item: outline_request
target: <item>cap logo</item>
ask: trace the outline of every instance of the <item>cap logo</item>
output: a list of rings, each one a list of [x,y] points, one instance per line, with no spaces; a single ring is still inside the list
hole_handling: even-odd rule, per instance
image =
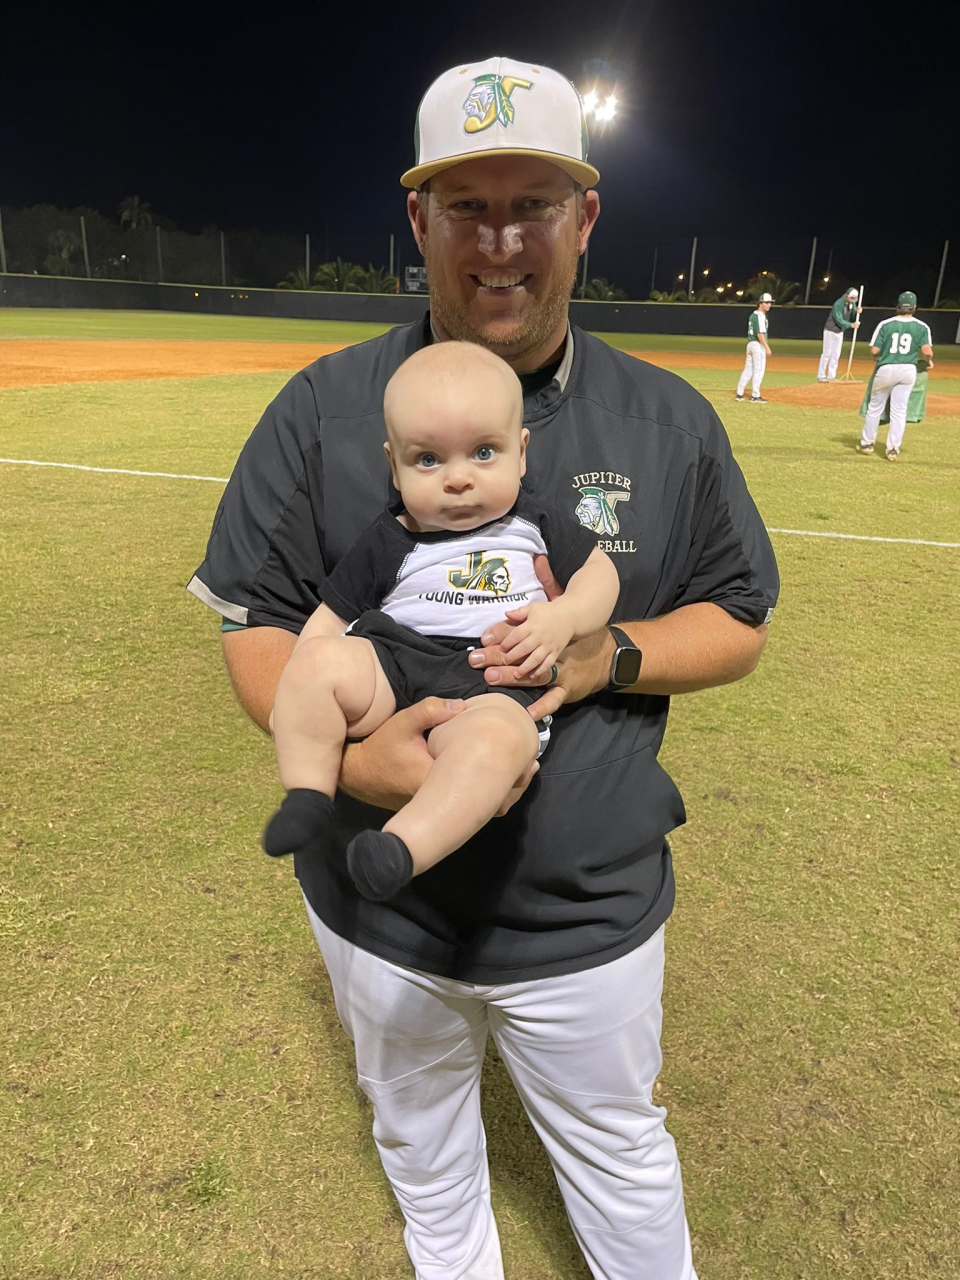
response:
[[[467,118],[464,125],[464,131],[472,135],[487,129],[497,122],[506,128],[513,122],[515,111],[511,98],[515,88],[533,89],[533,82],[513,77],[492,73],[475,77],[474,86],[463,105]]]

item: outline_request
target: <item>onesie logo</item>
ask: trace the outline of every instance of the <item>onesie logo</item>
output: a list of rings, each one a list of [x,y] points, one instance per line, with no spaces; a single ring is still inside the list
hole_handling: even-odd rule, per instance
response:
[[[498,596],[508,593],[512,582],[507,567],[507,561],[504,557],[498,556],[487,558],[484,550],[468,553],[466,570],[450,570],[447,574],[448,584],[453,587],[481,591],[489,591]]]
[[[462,106],[467,117],[463,130],[471,135],[487,129],[496,122],[505,128],[512,124],[516,112],[510,98],[516,88],[529,90],[533,88],[532,82],[517,78],[490,73],[475,78],[473,88]]]

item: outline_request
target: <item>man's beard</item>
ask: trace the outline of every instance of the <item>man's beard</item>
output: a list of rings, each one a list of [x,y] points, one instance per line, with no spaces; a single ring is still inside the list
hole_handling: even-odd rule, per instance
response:
[[[487,348],[511,363],[521,360],[544,345],[565,321],[578,270],[579,256],[573,249],[567,269],[559,269],[549,293],[535,302],[520,319],[510,325],[502,339],[485,332],[472,321],[469,310],[459,299],[442,295],[436,283],[441,277],[440,271],[431,276],[431,250],[428,236],[423,248],[430,291],[431,314],[436,324],[449,339],[476,343]]]

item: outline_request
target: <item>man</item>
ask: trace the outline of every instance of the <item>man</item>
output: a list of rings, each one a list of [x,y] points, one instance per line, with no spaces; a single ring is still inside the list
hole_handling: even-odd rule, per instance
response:
[[[779,584],[769,541],[715,412],[691,386],[568,325],[568,307],[578,265],[599,211],[581,103],[569,81],[545,67],[498,58],[449,70],[430,86],[417,111],[416,163],[403,177],[413,233],[427,263],[432,308],[426,319],[318,361],[294,377],[268,409],[241,454],[191,590],[238,628],[223,635],[225,661],[240,702],[265,729],[279,675],[318,596],[317,585],[383,507],[391,490],[383,449],[382,389],[403,358],[431,341],[477,341],[509,362],[523,382],[530,490],[570,511],[616,561],[622,588],[615,618],[626,620],[564,650],[554,684],[529,710],[555,719],[538,775],[519,778],[510,811],[386,903],[370,903],[355,892],[340,856],[319,849],[297,858],[295,867],[345,1028],[355,1043],[360,1084],[373,1104],[378,1152],[406,1219],[405,1240],[418,1280],[501,1280],[503,1271],[491,1200],[478,1088],[486,1038],[491,1033],[553,1165],[576,1237],[594,1276],[606,1280],[695,1280],[676,1151],[651,1092],[659,1069],[664,922],[673,907],[674,881],[666,833],[685,820],[681,796],[656,761],[671,695],[740,679],[758,663]],[[415,792],[432,764],[423,734],[462,709],[428,697],[345,751],[338,804],[344,837],[383,822]],[[483,635],[471,659],[493,689],[526,682],[499,661],[507,623]],[[548,595],[558,592],[547,564],[539,569]]]
[[[885,451],[887,460],[893,462],[898,459],[905,430],[908,402],[917,377],[917,362],[922,357],[927,371],[933,368],[933,354],[931,332],[928,325],[914,316],[917,300],[915,293],[907,290],[899,295],[896,315],[880,323],[871,338],[871,352],[876,358],[870,399],[857,452],[872,454],[877,437],[881,415],[889,398],[889,425]]]
[[[822,383],[835,381],[842,345],[844,331],[859,329],[859,316],[862,312],[862,306],[857,305],[858,291],[855,287],[850,287],[833,305],[824,327],[822,353],[819,362],[817,380]]]
[[[752,381],[752,391],[750,402],[756,404],[768,403],[760,394],[760,389],[765,370],[767,356],[772,354],[767,338],[768,326],[767,314],[773,303],[772,295],[766,292],[761,294],[756,310],[750,314],[748,321],[748,337],[745,364],[739,380],[736,395],[736,401],[743,401],[746,385]]]

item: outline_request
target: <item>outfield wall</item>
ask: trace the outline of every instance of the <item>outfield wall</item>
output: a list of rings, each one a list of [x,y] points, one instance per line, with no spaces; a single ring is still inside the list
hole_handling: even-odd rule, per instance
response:
[[[8,274],[0,276],[0,307],[80,308],[165,311],[392,324],[408,322],[423,314],[428,304],[425,295],[404,295],[244,289],[236,287],[201,286]],[[748,305],[632,302],[610,303],[572,300],[571,319],[586,329],[600,332],[745,337]],[[821,305],[774,308],[771,320],[772,338],[819,339],[828,308]],[[920,310],[916,313],[930,325],[934,343],[960,342],[957,311]],[[869,330],[891,313],[889,308],[866,308],[863,316],[864,328]]]

